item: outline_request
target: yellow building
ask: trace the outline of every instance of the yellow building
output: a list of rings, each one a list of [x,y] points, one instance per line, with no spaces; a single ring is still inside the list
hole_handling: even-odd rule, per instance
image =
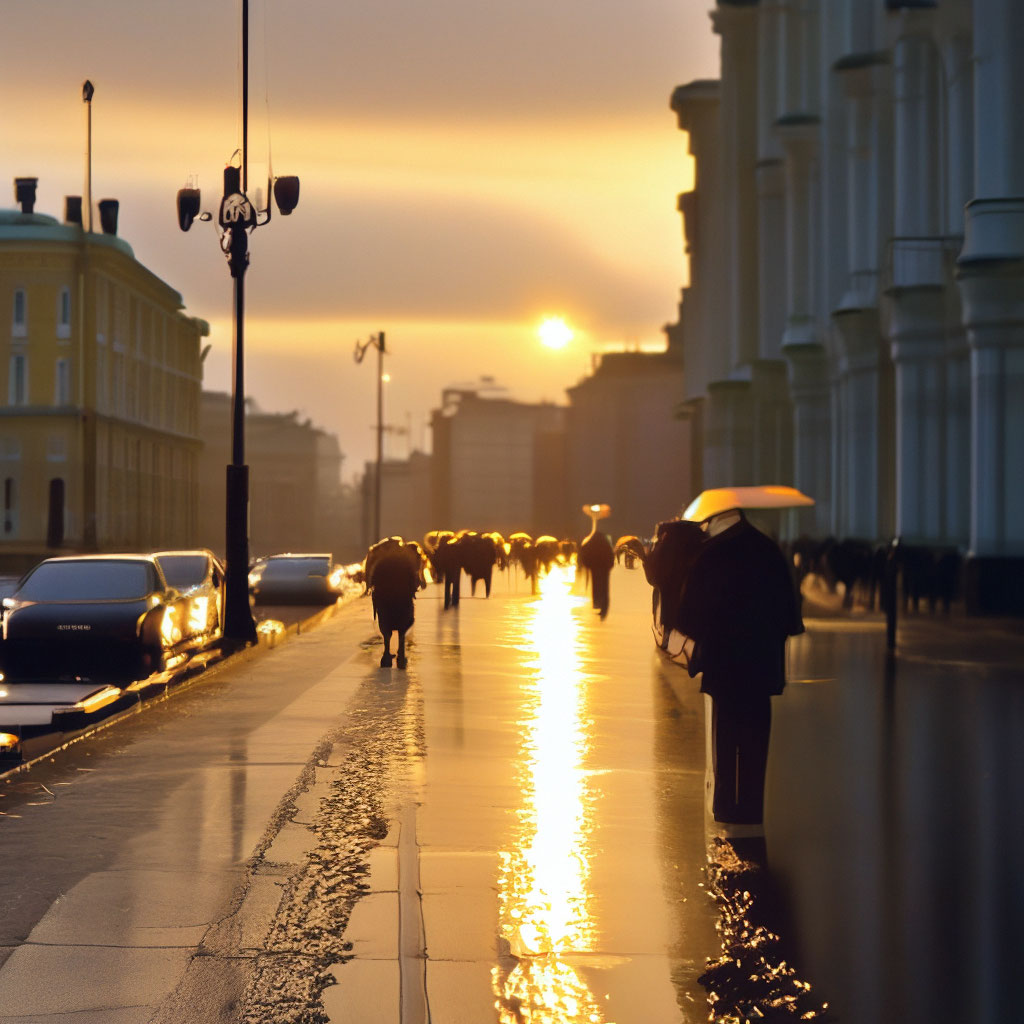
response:
[[[116,235],[117,202],[100,201],[102,232],[83,231],[80,199],[68,197],[64,221],[34,212],[35,179],[17,179],[15,193],[21,209],[0,211],[0,390],[0,560],[12,569],[60,548],[68,550],[140,550],[189,545],[196,539],[198,506],[199,402],[202,372],[201,339],[209,333],[207,323],[184,315],[181,295],[136,261],[130,246]]]

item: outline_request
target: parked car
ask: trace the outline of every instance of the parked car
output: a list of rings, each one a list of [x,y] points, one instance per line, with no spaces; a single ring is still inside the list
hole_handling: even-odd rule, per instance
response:
[[[40,679],[100,678],[107,682],[140,679],[167,667],[169,660],[184,653],[194,642],[182,625],[189,613],[189,600],[168,584],[155,557],[142,555],[96,555],[50,558],[40,563],[21,580],[12,596],[3,599],[3,643],[0,647],[0,667],[9,681]]]
[[[138,695],[111,685],[87,681],[9,683],[4,679],[0,684],[0,770],[36,757],[92,725],[138,702]]]
[[[224,600],[224,568],[214,554],[206,549],[161,551],[153,554],[169,586],[173,587],[188,604],[187,611],[181,615],[182,639],[201,646],[217,640],[222,636]]]
[[[343,567],[335,564],[331,554],[288,554],[273,555],[258,561],[249,573],[249,586],[255,603],[266,605],[284,604],[325,605],[334,603],[342,593]]]

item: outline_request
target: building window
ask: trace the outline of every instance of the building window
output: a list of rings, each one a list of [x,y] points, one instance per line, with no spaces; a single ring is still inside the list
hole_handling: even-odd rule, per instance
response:
[[[67,462],[67,440],[65,436],[61,435],[52,435],[47,438],[47,452],[46,457],[48,462]]]
[[[12,477],[6,477],[4,481],[4,515],[3,520],[5,536],[10,536],[16,533],[17,510],[16,501],[16,480]]]
[[[47,528],[47,546],[51,548],[60,547],[64,541],[66,529],[65,484],[63,478],[52,478],[49,484],[49,502]]]
[[[58,406],[65,406],[70,404],[70,359],[61,358],[56,360],[54,404]]]
[[[57,338],[66,339],[70,337],[71,329],[71,291],[69,287],[62,287],[58,293],[57,306]]]
[[[124,356],[119,352],[115,352],[113,359],[111,388],[112,412],[121,417],[124,413],[125,402],[124,360]]]
[[[96,341],[103,344],[106,340],[109,319],[108,296],[108,287],[105,279],[97,279],[95,291],[96,313]]]
[[[98,411],[107,412],[108,388],[106,357],[106,350],[98,349],[96,355],[95,371],[96,375],[96,404]]]
[[[27,337],[27,296],[25,290],[21,288],[14,290],[12,316],[12,337]]]
[[[14,406],[21,406],[27,404],[28,395],[27,380],[27,357],[23,354],[18,353],[11,356],[10,363],[9,386],[9,405]]]

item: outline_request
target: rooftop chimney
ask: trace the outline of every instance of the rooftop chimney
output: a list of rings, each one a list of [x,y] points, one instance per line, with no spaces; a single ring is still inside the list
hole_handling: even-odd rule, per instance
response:
[[[82,196],[65,196],[65,211],[64,218],[66,223],[73,224],[82,225]]]
[[[101,225],[103,233],[113,235],[117,235],[117,226],[119,205],[119,201],[115,199],[101,199],[98,204],[100,216]]]
[[[20,177],[15,179],[15,199],[20,205],[23,214],[33,214],[38,178],[34,177]]]

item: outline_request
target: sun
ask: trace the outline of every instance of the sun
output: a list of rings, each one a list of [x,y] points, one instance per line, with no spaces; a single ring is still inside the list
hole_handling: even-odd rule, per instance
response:
[[[573,339],[574,333],[562,317],[549,317],[544,319],[537,329],[537,333],[543,345],[554,350],[562,349]]]

